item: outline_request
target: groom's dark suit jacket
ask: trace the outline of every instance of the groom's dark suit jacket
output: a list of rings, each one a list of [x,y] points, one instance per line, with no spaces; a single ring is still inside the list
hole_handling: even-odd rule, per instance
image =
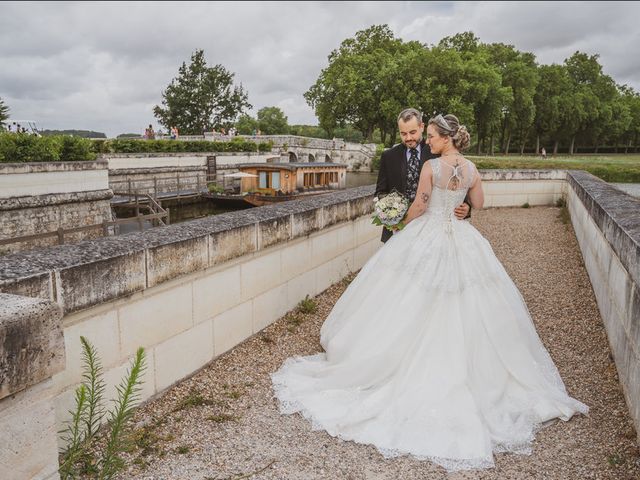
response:
[[[386,150],[382,154],[376,187],[375,196],[379,196],[389,193],[395,189],[402,194],[406,194],[407,180],[407,148],[402,142]],[[419,170],[421,172],[424,163],[430,159],[438,157],[438,155],[432,154],[429,146],[423,139],[421,143]],[[382,242],[386,242],[394,234],[385,228],[383,228],[381,239]],[[470,202],[465,197],[465,204]]]
[[[386,150],[382,153],[376,188],[375,196],[387,194],[394,190],[402,194],[406,194],[407,180],[407,148],[402,142]],[[431,153],[429,145],[423,140],[420,145],[420,154],[419,170],[420,172],[425,162],[438,156]],[[381,241],[385,242],[392,236],[392,232],[383,227]]]

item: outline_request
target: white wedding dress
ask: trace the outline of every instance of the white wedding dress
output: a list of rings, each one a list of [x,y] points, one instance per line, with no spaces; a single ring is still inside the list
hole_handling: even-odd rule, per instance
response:
[[[435,462],[449,470],[493,467],[493,452],[531,453],[531,443],[539,426],[555,417],[567,421],[577,412],[587,413],[589,407],[569,396],[553,362],[539,338],[521,294],[500,263],[487,240],[468,222],[455,219],[453,209],[462,202],[478,170],[467,160],[456,170],[440,159],[430,160],[433,171],[433,190],[426,212],[393,237],[372,256],[337,302],[322,327],[320,341],[326,353],[287,359],[279,370],[272,374],[273,387],[282,413],[299,412],[312,422],[312,429],[323,429],[333,436],[375,446],[386,457],[408,454]]]

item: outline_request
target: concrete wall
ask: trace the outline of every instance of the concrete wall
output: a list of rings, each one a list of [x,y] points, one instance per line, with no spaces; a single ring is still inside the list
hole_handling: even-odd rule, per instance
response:
[[[548,205],[553,205],[566,194],[567,186],[566,178],[567,172],[562,170],[485,170],[480,172],[485,196],[485,208],[494,207],[521,206],[527,203],[531,206]]]
[[[573,226],[577,237],[605,327],[627,403],[637,431],[640,435],[640,204],[640,200],[626,194],[586,172],[569,172],[568,177],[568,189],[567,202]]]
[[[216,152],[212,153],[147,153],[125,154],[106,154],[102,157],[107,163],[110,171],[118,170],[167,168],[186,167],[205,167],[207,164],[207,157],[215,156],[217,161],[218,165],[236,165],[240,163],[261,163],[278,156],[270,153],[248,152],[231,152],[223,153]]]
[[[227,153],[167,153],[107,154],[102,158],[109,164],[109,180],[110,188],[115,192],[123,192],[128,191],[129,187],[142,193],[155,193],[174,192],[178,190],[195,190],[206,187],[207,175],[213,171],[208,167],[208,158],[215,158],[216,167],[219,179],[225,174],[237,170],[238,165],[245,163],[265,163],[280,159],[279,155],[251,152],[231,152]]]
[[[113,195],[109,188],[107,164],[103,162],[51,162],[46,163],[0,164],[0,239],[5,239],[53,231],[59,228],[69,228],[100,223],[111,219],[110,200]],[[37,246],[54,245],[57,241],[56,236],[50,238],[0,246],[0,253],[14,252],[29,249]],[[100,230],[66,235],[65,240],[73,241],[100,236]]]
[[[64,368],[64,350],[62,330],[62,312],[54,302],[0,293],[0,478],[5,480],[42,479],[58,479],[57,430],[53,402],[54,392],[51,376]]]

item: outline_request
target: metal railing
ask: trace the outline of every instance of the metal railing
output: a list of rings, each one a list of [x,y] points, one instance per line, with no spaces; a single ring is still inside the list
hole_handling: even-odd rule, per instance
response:
[[[115,195],[132,197],[137,199],[136,195],[148,195],[157,201],[160,194],[175,194],[170,197],[178,199],[198,195],[203,191],[208,191],[210,184],[214,184],[224,189],[238,187],[240,182],[236,179],[229,179],[219,174],[200,173],[192,174],[184,174],[176,173],[176,175],[169,177],[165,176],[161,177],[154,176],[150,178],[135,180],[130,179],[109,181],[110,186]],[[167,184],[174,185],[176,189],[159,190],[158,184]],[[185,193],[180,191],[193,189],[195,186],[195,193]],[[152,181],[154,185],[142,186],[138,185],[141,183],[148,183]],[[121,184],[125,188],[118,188]],[[195,178],[195,182],[191,181]]]

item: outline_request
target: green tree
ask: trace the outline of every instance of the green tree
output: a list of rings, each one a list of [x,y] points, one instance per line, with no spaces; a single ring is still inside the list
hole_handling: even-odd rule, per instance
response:
[[[196,50],[191,57],[191,63],[187,66],[184,62],[179,69],[178,75],[162,93],[162,107],[156,105],[153,110],[154,114],[162,125],[168,129],[173,126],[177,126],[181,134],[198,135],[216,128],[231,126],[237,117],[247,108],[252,108],[248,101],[248,96],[242,86],[233,86],[234,74],[226,70],[223,66],[218,64],[213,67],[208,67],[204,58],[204,50]]]
[[[536,107],[534,122],[534,130],[536,138],[536,146],[535,151],[537,155],[539,151],[541,138],[545,138],[550,135],[554,142],[553,153],[557,155],[559,139],[558,135],[563,126],[563,97],[571,90],[571,86],[567,69],[562,65],[552,64],[554,65],[541,65],[538,70],[540,79],[534,97],[534,103]]]
[[[4,102],[2,98],[0,96],[0,126],[3,126],[6,120],[8,120],[9,116],[9,108]]]
[[[293,135],[310,137],[315,138],[329,139],[327,131],[322,128],[318,126],[308,125],[291,125],[289,128],[289,134]]]
[[[264,107],[257,112],[257,119],[258,127],[264,135],[274,135],[287,134],[289,130],[288,120],[284,113],[280,108],[274,106],[272,107]]]
[[[607,79],[603,78],[602,68],[598,61],[598,55],[589,55],[576,51],[572,56],[565,60],[565,64],[571,83],[571,89],[564,97],[564,103],[563,107],[565,132],[570,143],[569,154],[573,154],[575,150],[576,140],[579,136],[600,137],[603,120],[610,119],[612,114],[606,105],[615,93],[615,86]]]
[[[235,126],[239,134],[244,135],[253,135],[258,128],[258,123],[256,119],[247,114],[243,114],[239,116]]]
[[[509,101],[504,105],[503,134],[503,142],[504,154],[508,153],[513,134],[520,140],[520,153],[523,153],[530,128],[533,124],[535,113],[534,97],[539,79],[535,57],[532,53],[517,51],[514,46],[500,43],[494,43],[486,46],[490,55],[491,61],[499,70],[502,77],[502,85],[511,91],[511,95],[507,97]]]
[[[493,152],[494,135],[500,130],[503,108],[510,100],[512,95],[509,89],[502,86],[502,78],[497,66],[492,63],[489,51],[472,32],[463,32],[441,40],[437,48],[432,49],[433,59],[426,66],[425,76],[432,77],[437,73],[428,90],[432,96],[431,101],[437,113],[448,112],[456,114],[463,124],[474,126],[477,142],[475,146],[479,155],[483,144],[489,143],[488,149]]]
[[[625,147],[624,153],[628,153],[629,148],[633,146],[635,151],[637,151],[638,142],[640,138],[640,95],[631,88],[625,85],[620,87],[623,100],[627,106],[630,117],[630,121],[626,130],[623,134],[623,139]]]
[[[314,108],[321,127],[332,136],[336,127],[350,123],[361,132],[366,139],[370,140],[376,127],[381,127],[383,134],[387,130],[389,106],[382,103],[389,100],[388,79],[396,76],[396,58],[403,50],[402,41],[395,38],[388,25],[375,25],[367,29],[357,32],[355,37],[344,40],[338,49],[331,52],[328,58],[329,64],[321,73],[316,82],[304,95],[309,105]]]

